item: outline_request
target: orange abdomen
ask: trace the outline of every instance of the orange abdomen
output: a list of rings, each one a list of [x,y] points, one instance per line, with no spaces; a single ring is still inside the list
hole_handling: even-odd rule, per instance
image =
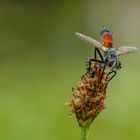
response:
[[[106,47],[112,46],[113,48],[113,38],[111,34],[104,34],[103,37],[103,45]]]

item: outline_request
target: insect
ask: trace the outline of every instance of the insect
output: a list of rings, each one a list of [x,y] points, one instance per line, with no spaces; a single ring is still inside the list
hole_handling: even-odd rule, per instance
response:
[[[100,34],[101,34],[102,39],[102,43],[98,42],[98,41],[90,37],[77,32],[75,33],[80,39],[84,41],[88,44],[93,47],[95,47],[94,52],[94,58],[92,58],[88,61],[90,62],[93,61],[101,63],[105,64],[104,65],[104,69],[106,66],[110,68],[111,71],[108,73],[110,74],[114,73],[113,74],[110,80],[116,75],[116,71],[120,69],[121,69],[121,63],[119,59],[119,56],[127,54],[134,53],[138,51],[138,48],[129,46],[123,46],[116,49],[115,48],[113,44],[113,36],[111,30],[108,28],[101,28]],[[97,58],[97,54],[95,53],[98,53],[100,57],[101,60],[98,60]],[[104,56],[103,57],[100,51],[101,50],[104,54]]]

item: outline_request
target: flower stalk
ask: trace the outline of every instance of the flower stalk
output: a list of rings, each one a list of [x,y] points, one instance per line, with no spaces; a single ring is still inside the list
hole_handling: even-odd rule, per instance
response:
[[[88,132],[89,128],[85,127],[81,127],[81,140],[87,140],[88,134]]]

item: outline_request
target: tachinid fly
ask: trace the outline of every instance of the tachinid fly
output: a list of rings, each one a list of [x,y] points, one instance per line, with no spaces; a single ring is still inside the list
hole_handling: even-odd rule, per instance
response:
[[[116,71],[120,69],[121,67],[121,63],[119,59],[119,56],[127,54],[134,53],[138,51],[138,48],[129,46],[124,46],[120,47],[117,49],[114,48],[113,42],[113,38],[111,30],[108,28],[101,28],[100,34],[101,34],[102,39],[102,43],[101,43],[94,39],[88,36],[76,32],[75,34],[82,40],[88,44],[93,47],[95,47],[95,54],[94,58],[93,58],[88,61],[93,61],[101,63],[104,63],[105,67],[108,66],[111,70],[110,74],[111,73],[114,73],[113,77],[111,79],[116,75]],[[102,60],[97,60],[96,55],[97,51],[99,55],[101,59]],[[103,57],[101,53],[100,54],[100,49],[103,53],[104,51],[104,55]]]

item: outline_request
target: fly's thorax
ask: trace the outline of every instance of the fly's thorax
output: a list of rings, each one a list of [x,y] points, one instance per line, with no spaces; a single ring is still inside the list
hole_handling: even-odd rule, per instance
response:
[[[115,71],[121,68],[121,64],[119,60],[119,58],[115,49],[110,47],[106,53],[105,54],[105,62],[108,66],[109,67],[110,67],[112,71]]]
[[[107,52],[106,51],[104,57],[105,55],[105,61],[107,61],[108,59],[108,61],[112,59],[117,59],[118,55],[117,57],[117,53],[115,49],[111,47],[110,47]]]

